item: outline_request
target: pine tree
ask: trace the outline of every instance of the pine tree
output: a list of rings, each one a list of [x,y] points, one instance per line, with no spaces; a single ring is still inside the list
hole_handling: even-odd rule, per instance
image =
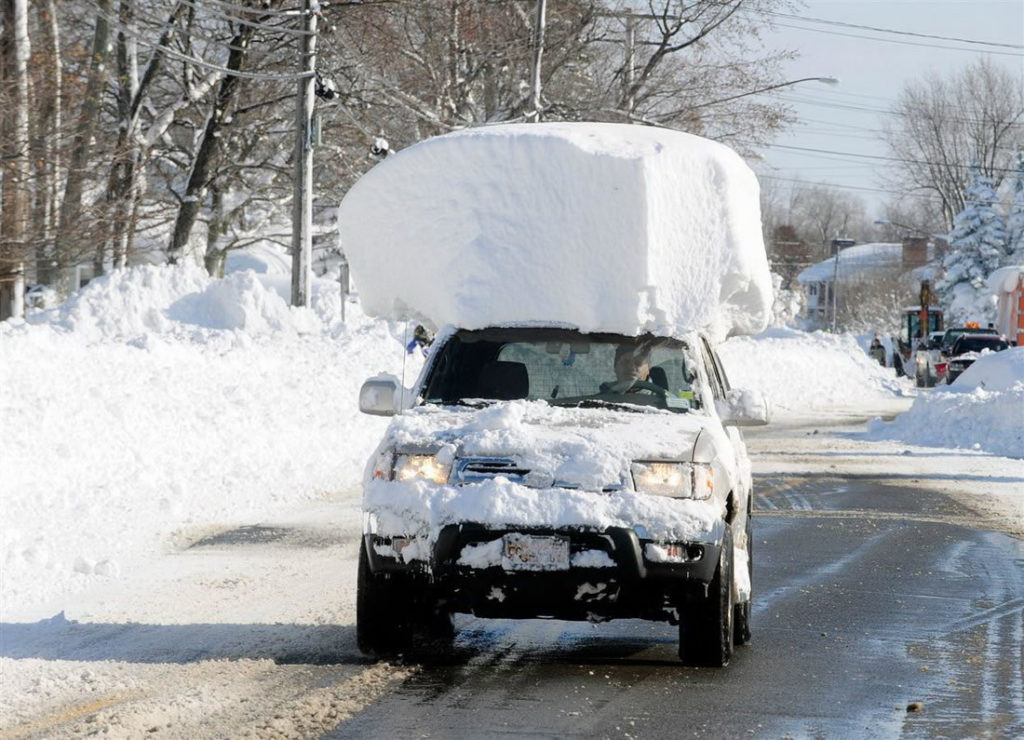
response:
[[[1007,236],[1004,220],[997,209],[997,197],[993,179],[982,174],[975,166],[971,171],[971,183],[965,193],[966,208],[954,217],[954,227],[949,236],[950,249],[943,260],[944,274],[937,284],[941,304],[945,308],[950,325],[970,320],[993,321],[995,317],[995,307],[985,282],[989,274],[1001,265],[1006,254]]]
[[[1006,265],[1017,265],[1024,264],[1024,150],[1017,150],[1017,164],[1011,180],[1010,199],[1006,224],[1006,250],[1007,254]]]

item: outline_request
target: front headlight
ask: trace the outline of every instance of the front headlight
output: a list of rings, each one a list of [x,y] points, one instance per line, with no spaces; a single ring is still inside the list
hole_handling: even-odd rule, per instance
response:
[[[399,454],[395,456],[392,479],[403,483],[420,479],[440,484],[447,483],[451,466],[440,463],[435,456],[423,454]]]
[[[656,462],[647,462],[637,461],[630,465],[636,492],[663,496],[704,500],[710,498],[714,490],[714,478],[711,465],[696,463]]]

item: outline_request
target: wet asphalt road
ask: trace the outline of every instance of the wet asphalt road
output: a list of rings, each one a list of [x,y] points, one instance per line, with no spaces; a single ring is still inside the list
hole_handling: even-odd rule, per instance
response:
[[[676,627],[639,621],[615,621],[599,625],[546,621],[494,621],[460,618],[454,654],[439,664],[426,666],[398,689],[327,735],[346,738],[417,737],[451,738],[518,737],[1024,738],[1024,543],[1005,535],[971,527],[971,514],[939,494],[860,479],[784,475],[756,481],[754,642],[738,649],[728,669],[689,669],[676,662]]]

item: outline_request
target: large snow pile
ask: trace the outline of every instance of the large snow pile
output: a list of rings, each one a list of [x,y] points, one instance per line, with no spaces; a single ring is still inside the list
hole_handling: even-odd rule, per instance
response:
[[[649,330],[673,332],[705,327],[719,337],[760,331],[767,323],[772,301],[772,288],[762,239],[757,179],[736,153],[721,144],[672,130],[615,124],[549,123],[492,126],[461,131],[421,142],[382,162],[355,184],[340,206],[341,239],[366,312],[394,318],[416,317],[436,326],[451,324],[467,328],[537,321],[631,334]]]
[[[734,337],[722,345],[719,349],[731,386],[759,390],[768,399],[774,416],[798,416],[808,411],[862,408],[884,409],[886,403],[911,394],[913,386],[907,379],[897,377],[893,369],[883,367],[862,350],[853,335],[836,335],[819,332],[809,333],[785,328],[772,328],[755,337]]]
[[[3,574],[0,597],[3,612],[88,586],[92,579],[111,577],[135,568],[141,559],[167,546],[175,533],[188,536],[211,524],[249,523],[284,505],[358,484],[362,468],[387,421],[357,413],[359,382],[378,371],[402,373],[402,329],[366,319],[353,304],[344,323],[339,320],[339,291],[336,282],[317,282],[313,311],[294,309],[247,271],[212,281],[199,268],[135,267],[94,281],[58,309],[32,314],[27,322],[0,322],[0,564]]]
[[[977,450],[1005,457],[1024,458],[1024,347],[1015,347],[1001,352],[981,355],[953,384],[919,396],[910,410],[902,414],[890,423],[875,421],[869,427],[869,437],[876,439],[896,439],[922,445]]]

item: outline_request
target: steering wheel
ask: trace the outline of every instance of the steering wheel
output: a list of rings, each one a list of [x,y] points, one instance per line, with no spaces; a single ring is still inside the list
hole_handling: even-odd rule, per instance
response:
[[[646,390],[663,397],[666,397],[668,393],[667,389],[650,381],[637,380],[631,382],[626,389],[625,392],[629,392],[635,389],[642,390]]]
[[[645,390],[662,397],[667,397],[668,393],[666,389],[661,386],[649,381],[641,380],[627,380],[601,384],[601,393],[610,393],[623,394],[638,390]]]

